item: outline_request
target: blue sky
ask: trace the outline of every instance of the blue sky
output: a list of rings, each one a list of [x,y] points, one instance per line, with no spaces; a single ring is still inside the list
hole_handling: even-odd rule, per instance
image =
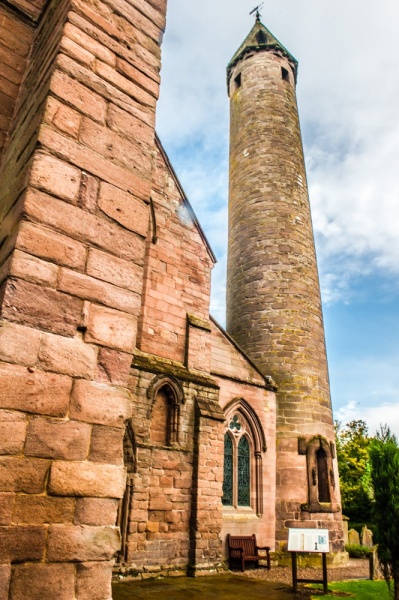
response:
[[[399,78],[397,62],[399,51],[399,5],[397,0],[384,0],[380,4],[367,0],[337,0],[333,3],[320,0],[281,0],[262,8],[262,21],[299,61],[299,74],[297,90],[321,283],[334,415],[345,423],[352,419],[366,419],[372,434],[381,423],[388,423],[399,436]],[[225,66],[254,24],[249,14],[256,3],[245,0],[169,0],[167,27],[163,47],[162,85],[157,117],[157,130],[218,259],[213,275],[212,314],[224,324],[226,250],[227,242],[228,120]]]

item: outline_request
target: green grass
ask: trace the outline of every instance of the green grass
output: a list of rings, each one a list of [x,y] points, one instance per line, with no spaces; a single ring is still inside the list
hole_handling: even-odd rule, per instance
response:
[[[319,595],[311,596],[312,600],[337,600],[340,598],[346,598],[349,600],[391,600],[387,585],[384,581],[373,581],[366,580],[362,581],[348,581],[328,584],[328,589],[336,593],[321,596]]]

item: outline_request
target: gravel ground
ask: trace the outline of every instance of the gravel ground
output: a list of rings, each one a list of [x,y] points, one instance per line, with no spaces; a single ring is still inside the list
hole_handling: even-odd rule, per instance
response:
[[[346,566],[332,567],[328,567],[328,581],[339,581],[351,579],[369,579],[369,561],[366,559],[351,559]],[[248,569],[243,573],[236,571],[233,572],[244,576],[274,582],[278,582],[292,584],[292,573],[290,567],[272,567],[269,572],[266,568],[252,569]],[[298,577],[309,579],[322,579],[322,573],[321,569],[313,568],[298,568]]]

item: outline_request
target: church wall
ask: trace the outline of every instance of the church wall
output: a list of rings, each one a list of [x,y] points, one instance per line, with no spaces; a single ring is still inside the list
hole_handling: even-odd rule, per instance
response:
[[[41,20],[38,15],[35,44],[19,99],[14,128],[1,165],[4,264],[2,269],[0,347],[0,420],[1,426],[0,469],[1,539],[0,573],[3,597],[17,600],[28,597],[64,600],[111,596],[110,584],[113,558],[120,545],[119,529],[115,527],[117,502],[126,488],[122,451],[124,423],[132,410],[127,386],[139,315],[150,196],[155,109],[159,83],[160,43],[165,22],[166,3],[159,0],[96,2],[90,0],[51,1]]]
[[[139,350],[181,362],[188,360],[186,354],[186,337],[188,330],[188,314],[205,320],[209,319],[210,280],[212,261],[200,233],[193,221],[189,207],[185,202],[167,163],[164,153],[158,148],[154,165],[152,197],[156,224],[151,223],[151,230],[147,245],[144,290],[137,345]],[[191,355],[195,363],[194,355],[198,355],[201,348],[201,362],[190,366],[209,372],[209,360],[210,346],[205,333],[201,340],[198,332],[190,331],[191,342],[199,346]],[[151,241],[155,233],[157,242]]]
[[[211,571],[220,566],[221,560],[221,506],[220,502],[222,481],[223,439],[222,423],[217,409],[218,389],[214,382],[210,386],[195,380],[195,376],[188,376],[191,381],[174,378],[181,386],[183,396],[179,412],[179,439],[172,444],[152,439],[151,430],[154,426],[153,416],[155,399],[150,387],[159,379],[167,379],[171,376],[132,368],[129,386],[133,400],[133,423],[136,435],[137,453],[137,469],[133,479],[133,494],[129,518],[127,550],[122,568],[117,566],[119,572],[140,574],[145,577],[145,573],[173,575]],[[207,405],[216,406],[216,419],[207,413]]]

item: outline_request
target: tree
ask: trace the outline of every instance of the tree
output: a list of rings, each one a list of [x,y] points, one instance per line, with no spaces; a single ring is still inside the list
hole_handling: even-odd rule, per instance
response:
[[[399,449],[397,439],[386,426],[380,429],[372,443],[370,450],[371,480],[374,492],[373,518],[376,528],[378,547],[378,555],[383,575],[392,593],[391,583],[393,579],[393,599],[399,600]]]
[[[343,429],[339,422],[335,422],[338,464],[340,477],[340,484],[343,512],[352,522],[361,523],[370,523],[372,504],[368,488],[369,460],[369,450],[372,439],[369,435],[366,423],[362,420],[352,420]]]

